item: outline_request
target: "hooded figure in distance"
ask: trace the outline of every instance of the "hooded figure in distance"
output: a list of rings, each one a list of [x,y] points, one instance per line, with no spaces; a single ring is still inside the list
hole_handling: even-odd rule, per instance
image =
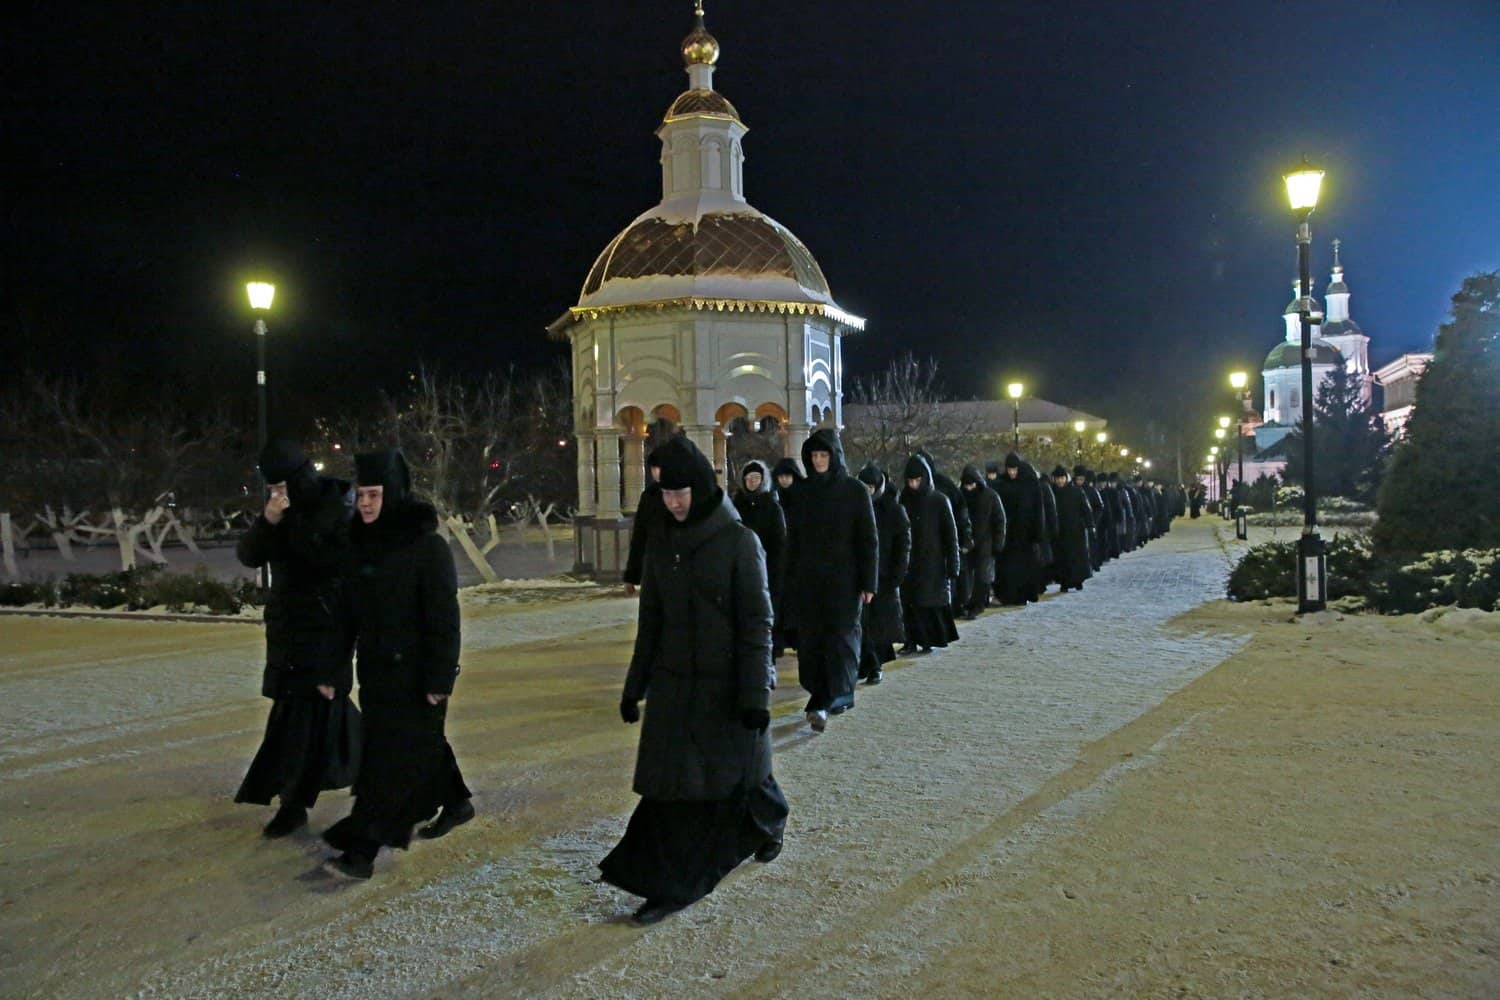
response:
[[[1089,543],[1089,530],[1092,520],[1092,511],[1081,488],[1073,483],[1066,468],[1060,465],[1053,470],[1053,488],[1057,506],[1059,528],[1058,539],[1054,549],[1054,574],[1064,593],[1072,589],[1082,589],[1083,583],[1092,576]]]
[[[949,501],[934,485],[930,467],[920,455],[913,455],[906,463],[901,501],[911,523],[911,554],[902,593],[907,641],[902,653],[928,652],[935,647],[942,648],[958,638],[951,611],[951,585],[961,558],[956,524]]]
[[[734,495],[734,504],[742,522],[755,533],[764,551],[773,611],[779,607],[782,584],[782,566],[787,533],[786,520],[764,464],[756,459],[745,464],[741,472],[741,490]]]
[[[965,610],[965,617],[974,618],[986,607],[993,587],[996,563],[1003,549],[1007,528],[1004,508],[997,494],[975,465],[966,465],[963,470],[961,482],[973,532],[974,546],[970,561],[972,566],[973,580]]]
[[[1013,452],[1005,458],[1003,475],[998,481],[997,492],[1004,506],[1007,517],[1007,537],[997,569],[995,588],[997,597],[1003,605],[1021,605],[1038,600],[1037,578],[1040,540],[1046,530],[1040,489],[1031,466]]]
[[[651,539],[645,563],[637,635],[619,706],[622,720],[630,725],[641,719],[640,701],[646,704],[632,788],[642,797],[620,842],[599,864],[603,880],[645,899],[633,918],[639,924],[654,923],[707,895],[727,873],[748,857],[768,862],[779,854],[788,806],[773,776],[768,712],[776,678],[770,655],[771,607],[762,546],[721,491],[709,461],[688,439],[679,436],[659,450],[661,490],[671,521]]]
[[[871,462],[860,471],[858,478],[870,492],[875,513],[878,537],[879,569],[875,599],[863,607],[859,677],[870,684],[879,684],[883,678],[883,665],[896,658],[895,646],[905,640],[901,587],[908,568],[911,544],[910,520],[899,500],[897,490],[878,467]]]

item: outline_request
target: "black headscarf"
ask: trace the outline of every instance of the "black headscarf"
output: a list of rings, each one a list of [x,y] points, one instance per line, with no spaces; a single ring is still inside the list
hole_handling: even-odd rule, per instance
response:
[[[267,484],[286,482],[288,496],[293,507],[309,504],[318,497],[318,474],[298,443],[283,439],[269,442],[260,454],[257,464],[262,476]]]
[[[886,478],[885,473],[872,462],[866,464],[860,471],[857,477],[860,481],[868,486],[875,487],[875,495],[878,496],[882,494]]]
[[[410,470],[400,449],[388,449],[383,451],[359,454],[355,456],[357,486],[383,486],[382,511],[403,504],[410,498],[411,482]]]
[[[664,491],[690,488],[692,492],[691,506],[686,523],[692,523],[705,517],[723,503],[722,491],[718,486],[712,465],[699,449],[686,437],[679,435],[652,453],[657,458],[660,471],[659,484]],[[673,518],[670,523],[679,523]]]

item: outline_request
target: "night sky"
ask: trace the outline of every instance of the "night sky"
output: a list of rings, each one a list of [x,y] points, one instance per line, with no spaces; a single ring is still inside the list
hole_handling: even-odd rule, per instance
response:
[[[1500,265],[1500,3],[1436,3],[855,3],[848,0],[709,0],[707,25],[723,46],[715,82],[746,121],[748,200],[796,232],[818,258],[841,305],[871,321],[844,351],[851,372],[872,371],[906,348],[934,356],[956,394],[995,397],[1003,380],[1020,376],[1044,396],[1124,421],[1223,403],[1223,374],[1235,365],[1254,369],[1280,337],[1296,251],[1279,175],[1306,153],[1329,172],[1314,224],[1314,277],[1326,284],[1332,237],[1342,237],[1354,317],[1373,338],[1373,363],[1427,347],[1464,275]],[[52,371],[115,364],[175,391],[252,396],[253,340],[241,282],[262,273],[278,281],[271,364],[282,394],[360,395],[392,383],[420,360],[452,368],[542,364],[566,353],[542,329],[574,302],[590,263],[612,236],[660,197],[656,125],[686,81],[677,47],[693,23],[688,2],[372,3],[35,5],[8,19],[4,204],[7,250],[0,307],[11,360]]]

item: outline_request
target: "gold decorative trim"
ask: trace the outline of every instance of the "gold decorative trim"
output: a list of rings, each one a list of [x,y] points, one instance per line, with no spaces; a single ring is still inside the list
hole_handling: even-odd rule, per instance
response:
[[[682,297],[670,299],[605,306],[575,306],[547,327],[549,333],[555,338],[563,337],[568,327],[586,320],[597,320],[608,316],[650,312],[664,312],[676,309],[703,311],[819,316],[856,331],[865,330],[866,320],[832,305],[820,303],[699,297]]]

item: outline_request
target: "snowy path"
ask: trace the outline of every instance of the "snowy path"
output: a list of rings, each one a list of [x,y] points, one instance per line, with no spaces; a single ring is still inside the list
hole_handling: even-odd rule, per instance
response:
[[[180,944],[127,934],[123,957],[101,942],[86,993],[93,995],[311,995],[788,996],[805,991],[808,979],[836,975],[842,996],[891,993],[943,939],[943,903],[994,873],[1105,794],[1118,771],[1143,765],[1172,731],[1132,732],[1131,723],[1238,649],[1241,638],[1182,634],[1169,619],[1221,594],[1227,564],[1208,524],[1181,524],[1166,538],[1111,565],[1080,594],[1057,596],[1023,610],[994,611],[961,627],[963,639],[947,651],[893,665],[885,685],[860,691],[857,709],[815,738],[801,725],[796,691],[780,691],[776,771],[793,807],[785,851],[771,866],[745,866],[705,901],[645,933],[622,923],[636,901],[592,881],[596,862],[624,829],[633,731],[609,725],[635,605],[617,598],[471,617],[466,622],[467,712],[456,712],[453,741],[476,789],[482,819],[447,839],[383,861],[368,886],[335,887],[301,872],[321,855],[310,835],[295,845],[248,844],[253,819],[220,801],[185,805],[177,740],[238,735],[195,764],[195,780],[233,782],[263,711],[245,675],[166,705],[145,705],[119,691],[71,734],[43,733],[25,711],[0,708],[0,805],[9,815],[11,789],[49,797],[58,741],[128,743],[130,771],[74,753],[75,782],[125,780],[140,796],[169,787],[185,817],[146,821],[140,853],[181,865],[188,892],[229,884],[231,892],[197,906],[172,902],[207,924]],[[33,664],[50,678],[16,677],[9,655],[0,664],[0,706],[16,682],[45,703],[52,683],[68,705],[117,675],[141,683],[129,658],[94,670]],[[23,910],[44,926],[46,898],[9,885],[14,865],[0,868],[0,886],[20,904],[0,911],[0,965],[23,959],[11,924]],[[1083,748],[1123,730],[1131,749],[1110,767],[1084,762]],[[66,850],[24,824],[5,840],[36,844],[40,860]],[[47,995],[61,985],[53,974],[29,967],[27,995]],[[208,668],[201,656],[181,652],[173,665],[198,677]],[[217,852],[198,879],[180,853]],[[125,804],[96,791],[114,823],[129,823]],[[217,698],[234,701],[206,732],[200,719]],[[121,905],[147,904],[121,889]]]

